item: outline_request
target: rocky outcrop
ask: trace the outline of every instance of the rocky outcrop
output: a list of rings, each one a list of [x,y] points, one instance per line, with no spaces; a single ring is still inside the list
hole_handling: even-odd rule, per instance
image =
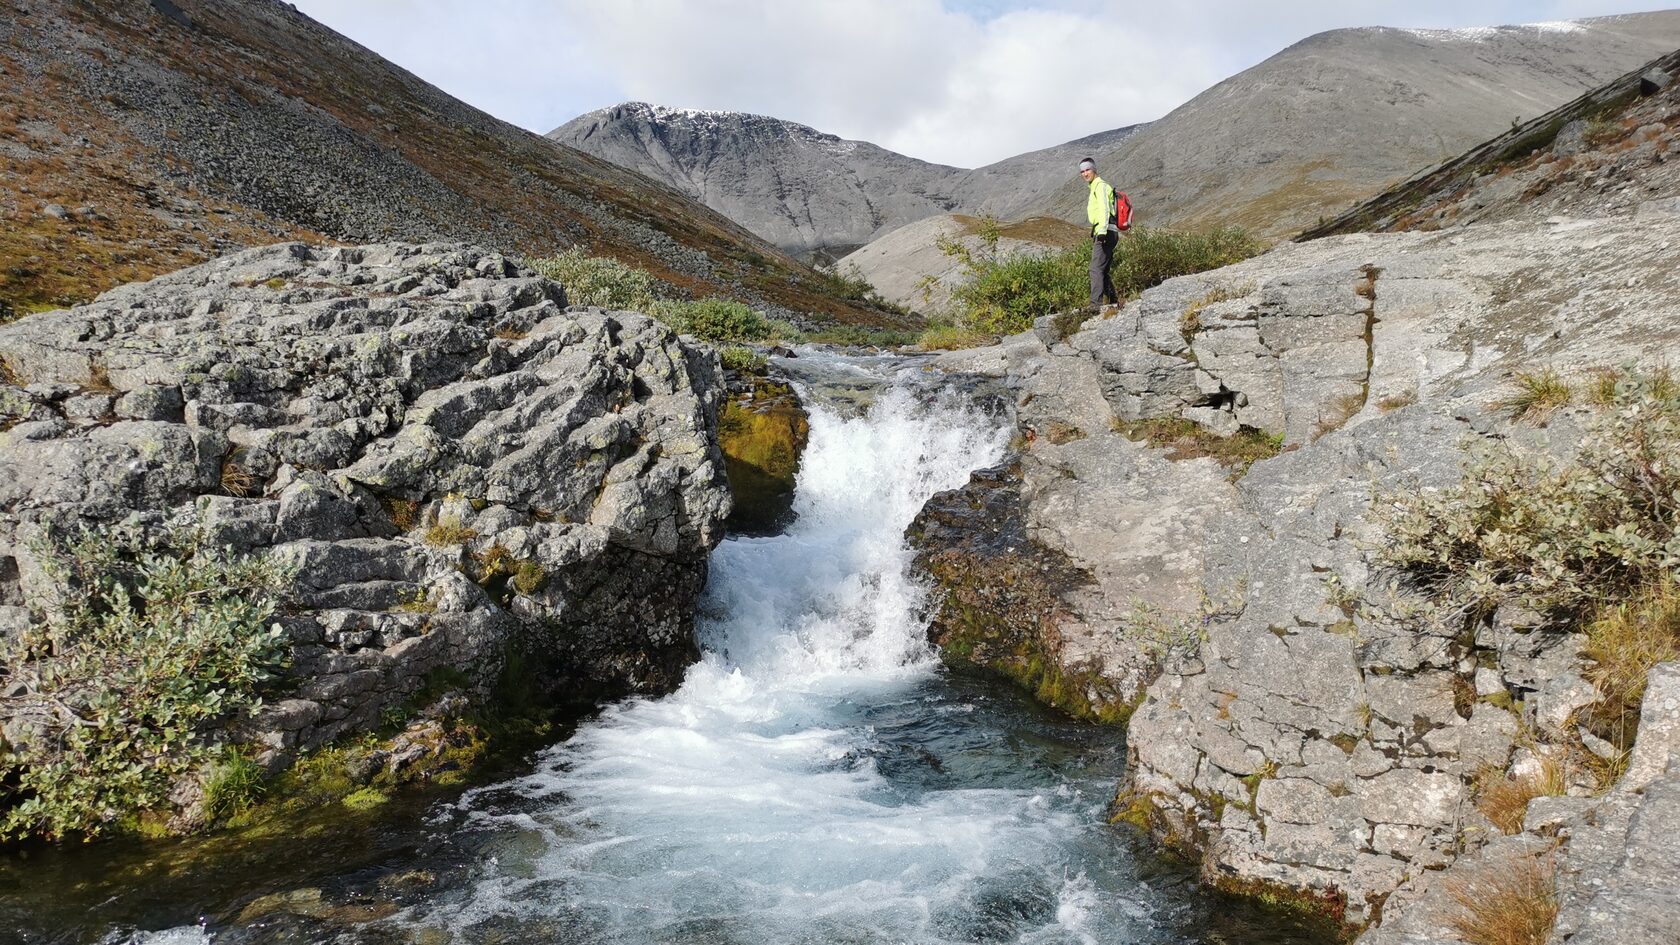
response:
[[[215,544],[294,562],[297,579],[280,617],[294,649],[288,680],[250,725],[249,737],[277,753],[309,748],[369,727],[446,672],[483,696],[496,680],[511,646],[542,668],[539,685],[572,698],[670,689],[695,654],[691,610],[730,504],[715,436],[722,389],[717,358],[643,315],[566,308],[563,290],[497,253],[445,244],[321,248],[283,244],[244,252],[146,283],[120,287],[74,310],[39,314],[0,328],[0,616],[9,634],[34,618],[50,593],[36,540],[48,530],[135,520],[144,525],[200,523]]]
[[[1579,639],[1508,608],[1471,634],[1433,629],[1408,616],[1408,591],[1378,565],[1372,503],[1400,490],[1457,484],[1473,443],[1503,444],[1566,457],[1578,439],[1585,407],[1561,410],[1543,431],[1494,406],[1517,372],[1549,368],[1582,379],[1593,369],[1662,362],[1680,336],[1672,318],[1680,293],[1668,276],[1680,226],[1665,220],[1557,220],[1541,227],[1519,222],[1444,232],[1345,237],[1288,246],[1226,269],[1171,281],[1064,338],[1069,321],[1050,319],[997,347],[943,355],[933,363],[948,370],[1000,376],[1016,393],[1021,540],[1075,566],[1039,611],[1052,616],[1039,636],[1067,676],[1096,672],[1093,690],[1143,694],[1129,723],[1130,769],[1120,813],[1201,859],[1206,879],[1231,889],[1289,889],[1357,923],[1374,920],[1393,892],[1495,835],[1471,801],[1477,774],[1512,763],[1519,729],[1561,738],[1574,711],[1595,698],[1581,671]],[[931,566],[949,601],[1001,592],[1001,586],[959,587]],[[929,561],[973,541],[958,534],[923,550]],[[1239,441],[1264,448],[1239,455]]]
[[[796,391],[788,383],[763,376],[746,374],[735,379],[719,417],[719,442],[734,503],[727,523],[732,533],[765,535],[777,533],[791,523],[799,466],[809,439],[810,421]]]
[[[1680,663],[1659,664],[1650,674],[1637,740],[1626,771],[1613,790],[1600,797],[1541,798],[1531,804],[1521,834],[1498,839],[1445,870],[1420,873],[1388,899],[1381,926],[1362,937],[1360,945],[1461,945],[1463,926],[1475,900],[1511,888],[1510,877],[1532,871],[1557,905],[1554,940],[1583,945],[1669,941],[1680,924],[1680,901],[1672,885],[1680,863],[1680,847],[1672,841],[1680,825]]]

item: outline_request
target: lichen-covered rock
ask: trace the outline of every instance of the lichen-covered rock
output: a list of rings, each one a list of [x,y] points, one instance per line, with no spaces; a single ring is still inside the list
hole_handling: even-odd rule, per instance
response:
[[[1098,668],[1092,688],[1148,685],[1127,729],[1131,762],[1120,813],[1201,858],[1207,880],[1234,890],[1289,890],[1359,923],[1377,916],[1389,894],[1498,834],[1471,802],[1478,773],[1512,764],[1519,729],[1557,739],[1595,694],[1582,669],[1581,638],[1510,607],[1471,627],[1435,628],[1410,616],[1408,591],[1377,566],[1373,501],[1406,489],[1447,487],[1461,480],[1471,444],[1507,444],[1560,458],[1574,453],[1587,407],[1561,409],[1542,430],[1494,406],[1517,372],[1553,369],[1582,382],[1596,369],[1663,362],[1679,339],[1680,289],[1671,278],[1680,222],[1652,219],[1484,225],[1450,233],[1356,236],[1287,246],[1229,268],[1170,281],[1064,340],[1026,332],[994,348],[936,357],[935,367],[1000,377],[1016,394],[1021,535],[1070,563],[1082,580],[1059,585],[1041,610],[1059,615],[1044,652],[1062,655],[1061,671]],[[1118,436],[1112,430],[1178,429],[1189,421],[1210,436],[1246,426],[1281,438],[1283,453],[1229,471]],[[1150,665],[1163,637],[1196,647]],[[976,570],[970,598],[999,592]],[[965,536],[944,535],[943,548],[961,547]]]
[[[47,603],[50,591],[33,542],[46,530],[119,521],[199,522],[217,544],[284,556],[297,566],[296,582],[281,619],[294,646],[287,690],[270,699],[245,736],[288,753],[370,727],[448,669],[484,694],[497,678],[510,645],[538,658],[543,684],[572,698],[671,688],[693,655],[692,605],[705,579],[707,551],[721,538],[730,500],[714,438],[722,389],[717,358],[642,315],[566,308],[563,290],[498,254],[447,244],[322,248],[284,244],[240,253],[146,283],[115,288],[91,304],[0,325],[0,430],[0,606],[11,618]]]

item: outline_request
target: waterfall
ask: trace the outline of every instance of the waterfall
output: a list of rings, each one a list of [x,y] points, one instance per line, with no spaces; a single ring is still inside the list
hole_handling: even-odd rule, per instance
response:
[[[949,676],[934,658],[921,617],[927,592],[911,577],[904,530],[928,498],[1003,456],[1006,426],[961,396],[902,383],[887,387],[860,416],[844,393],[833,403],[807,395],[812,431],[799,478],[796,523],[778,537],[732,537],[716,549],[697,627],[704,654],[674,694],[618,702],[539,757],[529,775],[470,791],[433,812],[424,849],[402,868],[424,867],[438,877],[417,903],[332,941],[348,943],[724,943],[744,945],[859,943],[1153,943],[1205,941],[1299,942],[1258,930],[1198,893],[1191,875],[1139,854],[1137,839],[1103,821],[1123,761],[1120,732],[1059,720],[999,683]],[[222,938],[214,931],[188,928],[136,938],[147,945],[202,945]],[[828,367],[880,378],[895,363],[840,359]]]

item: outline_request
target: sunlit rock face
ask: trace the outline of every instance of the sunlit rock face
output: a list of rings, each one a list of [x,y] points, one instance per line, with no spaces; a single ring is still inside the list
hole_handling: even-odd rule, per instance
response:
[[[1008,674],[1037,659],[1028,688],[1079,710],[1064,686],[1045,686],[1046,661],[1088,701],[1143,693],[1129,724],[1125,815],[1201,858],[1207,879],[1234,889],[1287,888],[1352,921],[1371,921],[1391,893],[1498,834],[1474,806],[1482,773],[1520,762],[1520,730],[1564,739],[1570,716],[1595,698],[1581,658],[1582,637],[1531,614],[1503,608],[1472,628],[1431,626],[1407,616],[1406,592],[1375,554],[1383,533],[1371,509],[1402,489],[1452,487],[1477,449],[1513,448],[1565,462],[1600,409],[1580,403],[1554,413],[1544,429],[1499,406],[1520,373],[1551,369],[1584,382],[1600,371],[1661,364],[1680,338],[1670,316],[1680,303],[1670,272],[1680,224],[1666,217],[1501,222],[1448,232],[1359,235],[1288,245],[1233,267],[1172,280],[1064,337],[1051,319],[995,347],[938,356],[936,367],[997,377],[1016,393],[1017,456],[1009,482],[990,472],[930,504],[926,569],[947,591],[935,627],[1026,616],[1024,645],[963,650]],[[1031,568],[942,567],[977,550],[1004,552]],[[1025,611],[1011,606],[1035,586],[1052,594]],[[1240,455],[1230,447],[1240,437],[1267,449]]]
[[[271,552],[296,563],[297,578],[280,617],[294,646],[288,688],[255,720],[255,741],[287,753],[370,727],[446,668],[487,693],[513,646],[540,664],[540,685],[578,697],[669,690],[695,655],[691,613],[730,505],[715,429],[722,388],[716,357],[642,315],[567,308],[563,290],[496,253],[450,244],[318,248],[283,244],[237,254],[146,283],[123,286],[77,309],[34,315],[0,328],[7,383],[0,391],[0,612],[10,633],[27,624],[49,590],[33,542],[46,531],[137,519],[149,525],[201,524],[210,541],[246,553]]]

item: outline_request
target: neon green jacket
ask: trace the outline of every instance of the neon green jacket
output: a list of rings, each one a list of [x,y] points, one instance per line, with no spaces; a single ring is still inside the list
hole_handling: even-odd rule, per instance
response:
[[[1109,221],[1115,198],[1115,189],[1100,177],[1094,177],[1089,186],[1087,209],[1088,221],[1091,227],[1091,236],[1101,236],[1108,231]]]

